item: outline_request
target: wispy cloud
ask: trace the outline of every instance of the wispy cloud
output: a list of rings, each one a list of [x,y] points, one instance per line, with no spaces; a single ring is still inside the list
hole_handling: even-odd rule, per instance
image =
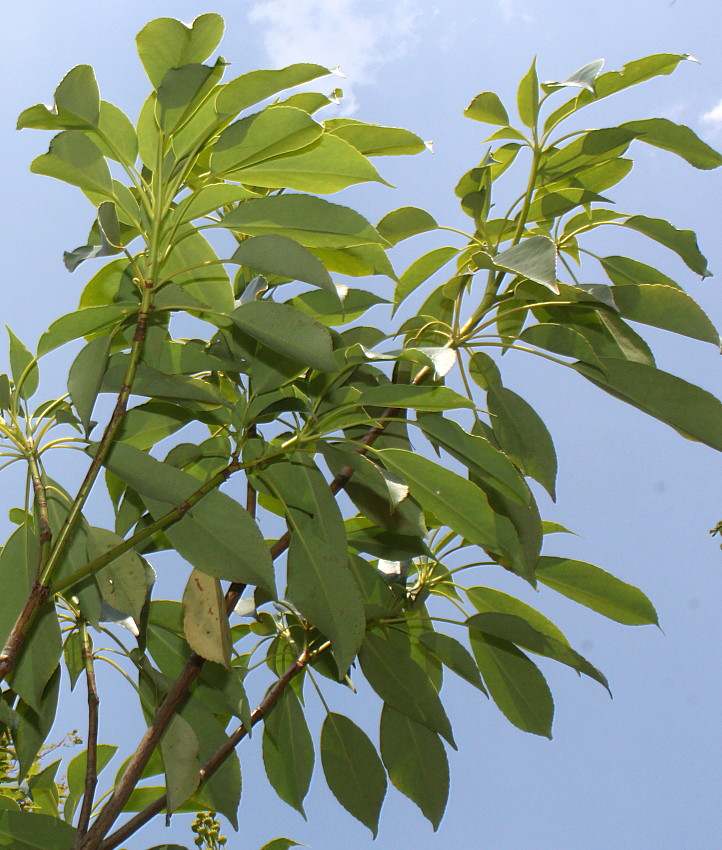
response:
[[[533,20],[532,15],[522,9],[519,0],[497,0],[498,5],[503,15],[504,19],[508,22],[515,20],[521,20],[527,24]]]
[[[701,116],[701,121],[710,127],[711,130],[716,131],[722,130],[722,99],[713,108]]]
[[[343,108],[346,115],[357,109],[357,96],[353,87],[373,81],[380,66],[402,56],[417,37],[423,16],[418,3],[406,0],[390,4],[386,0],[282,0],[262,0],[253,4],[249,12],[249,20],[264,28],[263,43],[270,60],[279,67],[301,61],[321,63],[329,67],[340,66],[345,75]]]

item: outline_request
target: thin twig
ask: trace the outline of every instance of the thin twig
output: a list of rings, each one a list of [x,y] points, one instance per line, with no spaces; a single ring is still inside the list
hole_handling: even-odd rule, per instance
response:
[[[82,837],[86,834],[94,802],[94,798],[97,785],[97,757],[98,735],[99,705],[100,701],[96,681],[92,651],[92,645],[86,622],[82,619],[80,628],[81,634],[81,648],[87,683],[88,715],[88,734],[85,784],[83,801],[79,818],[77,829],[78,836]]]

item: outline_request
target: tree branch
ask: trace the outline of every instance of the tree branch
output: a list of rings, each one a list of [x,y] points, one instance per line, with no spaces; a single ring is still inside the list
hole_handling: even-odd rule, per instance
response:
[[[84,794],[82,805],[77,828],[77,834],[81,837],[86,834],[92,810],[97,782],[97,756],[99,705],[100,701],[97,687],[92,652],[92,645],[85,620],[81,624],[81,648],[87,683],[88,715],[88,734],[86,772]]]
[[[276,704],[292,679],[305,668],[312,657],[305,650],[294,663],[290,665],[284,673],[269,690],[263,700],[251,714],[251,728],[263,720]],[[162,795],[137,814],[99,845],[99,850],[112,850],[131,836],[140,828],[165,808],[167,801],[167,795]],[[223,763],[240,742],[248,735],[248,730],[241,724],[227,739],[221,747],[209,757],[199,772],[199,786],[207,781]]]

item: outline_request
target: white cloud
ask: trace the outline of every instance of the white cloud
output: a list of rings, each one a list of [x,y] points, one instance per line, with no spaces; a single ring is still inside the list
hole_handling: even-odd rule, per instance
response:
[[[344,93],[343,109],[346,115],[358,108],[354,85],[372,82],[378,67],[403,55],[416,38],[423,15],[418,4],[408,0],[401,0],[390,6],[387,0],[263,0],[252,5],[248,19],[264,28],[263,43],[270,60],[279,67],[302,61],[320,63],[329,67],[340,66],[346,77],[342,86]]]
[[[712,125],[716,128],[722,128],[722,100],[720,100],[718,104],[709,111],[701,116],[701,120],[706,123]]]
[[[531,15],[523,11],[519,7],[519,0],[497,0],[499,6],[503,15],[504,19],[508,22],[521,19],[524,23],[530,23],[533,19]]]

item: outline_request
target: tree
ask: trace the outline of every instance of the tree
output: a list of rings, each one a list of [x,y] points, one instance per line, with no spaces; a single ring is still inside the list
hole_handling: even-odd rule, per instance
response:
[[[362,182],[383,182],[370,157],[421,153],[425,144],[412,132],[347,119],[314,120],[329,98],[319,93],[280,94],[329,73],[317,64],[250,72],[223,84],[224,60],[207,63],[223,36],[223,19],[210,13],[187,26],[168,18],[152,21],[137,35],[138,51],[153,88],[135,126],[116,106],[101,100],[92,68],[78,65],[59,84],[52,109],[38,104],[22,113],[17,126],[58,132],[31,170],[78,186],[98,209],[86,244],[64,255],[69,272],[96,258],[111,258],[84,286],[77,311],[53,321],[33,354],[10,332],[10,375],[0,378],[2,456],[27,466],[26,499],[10,513],[16,526],[0,555],[0,582],[3,588],[0,721],[12,736],[22,782],[50,731],[59,697],[61,659],[73,688],[84,677],[88,696],[87,748],[69,763],[63,812],[46,804],[40,812],[0,807],[0,833],[21,846],[111,850],[162,811],[220,812],[236,827],[241,784],[237,747],[261,721],[265,770],[279,797],[302,812],[317,750],[305,719],[303,691],[316,691],[327,711],[318,742],[322,773],[340,803],[375,834],[389,778],[438,827],[449,791],[445,743],[455,744],[441,694],[444,667],[490,697],[513,725],[550,738],[554,708],[547,682],[529,654],[552,659],[607,686],[606,679],[544,615],[507,593],[462,580],[476,567],[499,567],[626,625],[656,624],[656,612],[644,593],[591,564],[541,553],[544,536],[567,531],[540,518],[537,484],[554,498],[557,464],[552,435],[530,405],[503,383],[501,361],[488,353],[515,349],[556,362],[690,437],[722,450],[722,405],[707,392],[657,368],[648,345],[627,322],[652,325],[719,346],[719,336],[702,309],[665,273],[628,257],[593,255],[587,236],[599,227],[623,227],[668,247],[702,278],[710,273],[693,234],[660,219],[613,211],[603,194],[629,174],[629,146],[636,140],[675,153],[697,168],[717,168],[722,158],[687,128],[659,118],[598,130],[559,129],[589,104],[677,68],[686,55],[656,54],[609,73],[593,62],[563,81],[540,84],[533,64],[518,88],[518,128],[495,93],[483,92],[467,107],[466,117],[496,127],[488,153],[455,187],[472,230],[419,257],[398,279],[385,252],[403,240],[443,228],[424,210],[402,206],[374,226],[354,210],[319,197]],[[96,664],[107,661],[109,645],[149,727],[117,772],[110,796],[95,807],[98,778],[118,748],[99,742]],[[339,284],[330,273],[357,278],[383,273],[396,281],[393,314],[418,299],[417,310],[385,331],[356,322],[383,299],[364,289]],[[333,685],[349,687],[362,678],[381,700],[380,744],[331,706]],[[68,392],[38,405],[40,359],[75,340],[84,341],[68,370]],[[74,496],[49,474],[47,451],[62,447],[87,453],[86,476]],[[174,600],[156,599],[152,553],[172,549],[186,570]],[[528,153],[525,188],[504,216],[497,216],[498,185],[524,165]],[[581,284],[575,266],[596,260],[610,284]],[[98,491],[104,478],[113,518]]]

